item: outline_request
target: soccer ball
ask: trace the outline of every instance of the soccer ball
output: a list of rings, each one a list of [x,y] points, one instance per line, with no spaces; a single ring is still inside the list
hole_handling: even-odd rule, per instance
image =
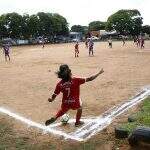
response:
[[[69,115],[68,114],[64,114],[61,118],[62,125],[63,124],[67,124],[69,120]]]

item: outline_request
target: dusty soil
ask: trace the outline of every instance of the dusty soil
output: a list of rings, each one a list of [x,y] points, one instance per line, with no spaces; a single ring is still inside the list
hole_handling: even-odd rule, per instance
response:
[[[95,57],[88,57],[88,51],[85,47],[84,43],[80,43],[80,58],[74,58],[74,44],[66,44],[46,45],[43,50],[41,45],[35,46],[30,46],[12,47],[11,54],[11,62],[5,62],[3,54],[0,54],[0,105],[35,121],[44,124],[45,120],[55,114],[59,108],[61,103],[61,95],[52,103],[48,103],[47,98],[52,94],[56,84],[59,81],[55,74],[60,64],[67,63],[70,67],[74,76],[81,77],[87,77],[96,73],[102,68],[104,68],[105,73],[95,80],[95,81],[82,85],[81,90],[81,96],[83,103],[84,110],[83,111],[83,117],[96,116],[101,114],[109,108],[126,100],[132,96],[142,87],[146,85],[150,85],[150,41],[146,41],[146,48],[142,50],[133,45],[133,42],[127,42],[125,47],[123,47],[121,42],[114,42],[112,50],[108,48],[106,42],[97,42],[94,47]],[[70,111],[71,116],[75,115],[75,111]]]

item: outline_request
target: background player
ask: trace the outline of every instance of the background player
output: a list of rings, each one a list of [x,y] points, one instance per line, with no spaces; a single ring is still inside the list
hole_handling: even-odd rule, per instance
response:
[[[145,41],[143,37],[141,39],[140,45],[141,43],[141,49],[145,47],[144,44],[145,46]]]
[[[79,57],[79,45],[78,40],[75,45],[75,57]]]
[[[92,56],[94,56],[93,47],[94,47],[94,43],[92,39],[92,37],[89,41],[89,55],[90,57],[92,53]]]
[[[7,61],[7,56],[10,62],[10,54],[9,56],[10,50],[10,45],[8,44],[4,44],[3,46],[2,44],[3,50],[4,55],[5,53],[5,61]]]
[[[112,41],[111,36],[108,40],[108,44],[109,48],[112,48]]]
[[[80,85],[93,80],[97,78],[98,76],[104,72],[102,68],[97,74],[85,79],[84,78],[80,78],[72,77],[72,74],[70,68],[65,64],[66,65],[61,65],[58,72],[57,71],[58,78],[62,79],[61,80],[56,86],[54,93],[51,97],[52,98],[48,98],[49,103],[50,102],[53,102],[58,94],[61,92],[63,93],[62,102],[61,108],[55,116],[45,122],[46,127],[47,126],[52,123],[56,121],[57,119],[58,118],[65,114],[69,109],[77,110],[76,116],[76,120],[75,125],[77,127],[83,124],[85,122],[80,121],[80,120],[82,113],[82,103],[80,99]]]

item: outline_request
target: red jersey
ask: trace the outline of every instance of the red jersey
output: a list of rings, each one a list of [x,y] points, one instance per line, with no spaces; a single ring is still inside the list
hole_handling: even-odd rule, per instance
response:
[[[80,49],[79,48],[79,44],[76,44],[75,47],[76,50]]]
[[[63,93],[62,102],[64,104],[75,103],[73,102],[79,101],[80,91],[80,85],[85,83],[85,79],[83,78],[71,78],[71,80],[67,82],[62,81],[62,79],[56,86],[56,90],[55,88],[54,94],[58,95],[61,91]]]

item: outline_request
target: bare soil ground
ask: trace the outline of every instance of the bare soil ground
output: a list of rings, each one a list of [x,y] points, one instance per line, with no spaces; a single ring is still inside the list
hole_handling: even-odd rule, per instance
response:
[[[146,41],[146,47],[142,50],[133,45],[133,42],[127,42],[125,46],[123,47],[121,42],[113,42],[113,49],[109,49],[106,42],[96,42],[94,47],[95,57],[88,57],[88,51],[85,47],[84,43],[80,43],[80,58],[74,58],[74,44],[66,44],[46,45],[43,50],[41,45],[31,46],[12,47],[11,62],[5,62],[3,54],[0,54],[0,106],[2,106],[20,114],[37,122],[44,124],[45,120],[55,114],[59,108],[61,103],[61,95],[52,103],[48,103],[47,98],[52,94],[58,80],[55,74],[60,64],[67,63],[70,67],[74,76],[83,77],[87,77],[98,72],[100,68],[104,68],[105,73],[95,80],[95,81],[82,85],[81,90],[81,98],[83,102],[83,117],[94,116],[99,115],[111,107],[124,101],[131,97],[142,87],[146,85],[150,85],[150,41]],[[25,130],[27,129],[19,123],[15,123],[17,127],[21,127]],[[69,114],[73,117],[76,112],[71,110]]]

